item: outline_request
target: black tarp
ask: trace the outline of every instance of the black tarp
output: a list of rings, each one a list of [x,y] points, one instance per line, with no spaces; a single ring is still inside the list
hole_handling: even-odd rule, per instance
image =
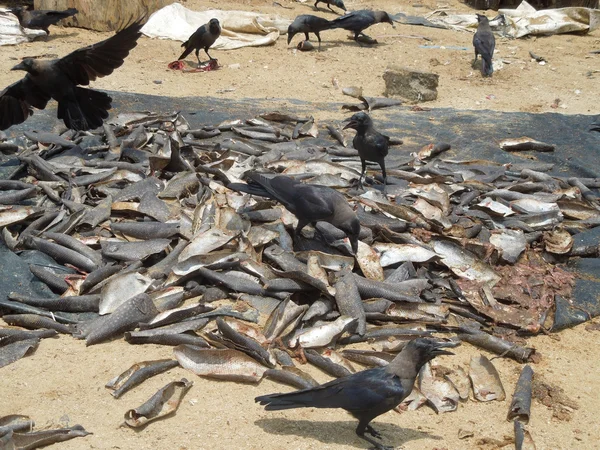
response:
[[[401,162],[411,153],[430,143],[445,142],[451,144],[452,149],[443,155],[444,159],[463,160],[481,159],[503,163],[521,163],[534,160],[554,164],[550,173],[559,176],[593,178],[600,177],[600,133],[588,131],[595,116],[552,113],[499,112],[487,110],[459,110],[448,108],[438,108],[426,111],[413,111],[408,107],[394,107],[375,111],[372,114],[379,130],[404,140],[404,145],[391,149],[388,167]],[[184,97],[180,98],[113,92],[108,92],[113,98],[113,115],[122,112],[150,111],[165,114],[180,111],[194,129],[207,125],[216,125],[225,120],[249,118],[257,114],[276,111],[301,116],[309,116],[316,111],[331,111],[333,117],[341,118],[351,116],[351,112],[340,114],[342,103],[311,103],[289,99],[285,101],[287,108],[274,107],[272,102],[254,99],[226,100],[210,97]],[[600,259],[571,259],[568,268],[579,274],[573,303],[559,301],[556,329],[575,325],[600,313]],[[510,153],[501,150],[498,144],[500,140],[525,136],[554,145],[556,151],[547,153],[522,152]],[[50,131],[58,123],[55,108],[37,112],[25,123],[7,130],[8,136],[20,136],[24,130]],[[19,165],[14,157],[4,156],[0,169],[0,179],[5,177]],[[600,244],[599,233],[592,229],[588,234],[574,237]],[[11,276],[18,276],[5,265],[4,269]],[[284,100],[278,99],[276,105],[282,105]],[[32,273],[22,274],[29,280]],[[328,133],[321,128],[324,137]]]

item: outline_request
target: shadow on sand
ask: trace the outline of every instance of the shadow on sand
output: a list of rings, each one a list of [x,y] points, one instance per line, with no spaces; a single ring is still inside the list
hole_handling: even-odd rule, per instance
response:
[[[327,444],[337,444],[364,448],[367,443],[355,434],[357,421],[353,420],[331,422],[327,421],[292,420],[284,418],[266,418],[255,421],[255,425],[259,426],[267,433],[275,435],[289,435],[312,439]],[[411,441],[425,438],[437,440],[443,439],[430,433],[411,429],[405,429],[393,424],[383,422],[375,422],[371,424],[382,436],[381,444],[397,448]]]

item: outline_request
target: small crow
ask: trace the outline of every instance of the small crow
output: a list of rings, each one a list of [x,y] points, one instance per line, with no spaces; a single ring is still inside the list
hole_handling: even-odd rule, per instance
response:
[[[23,7],[10,8],[11,12],[16,15],[21,26],[25,28],[42,30],[49,34],[49,26],[54,25],[61,20],[74,15],[78,13],[78,9],[72,8],[63,11],[47,10],[29,10]]]
[[[388,14],[387,12],[383,11],[359,10],[346,14],[331,21],[331,29],[342,28],[354,32],[354,40],[358,41],[358,37],[367,28],[377,23],[385,22],[390,24],[395,28],[394,22]]]
[[[317,3],[326,3],[328,8],[329,9],[333,12],[335,12],[331,7],[332,4],[337,7],[343,10],[344,11],[346,11],[346,8],[342,0],[316,0],[316,1],[313,8],[318,9],[317,5],[319,4]]]
[[[218,19],[214,18],[207,23],[201,26],[192,34],[188,40],[181,45],[181,47],[186,47],[184,51],[178,59],[181,60],[187,57],[191,52],[195,50],[195,54],[198,60],[198,64],[201,65],[201,62],[199,58],[199,53],[200,49],[204,49],[210,60],[214,60],[207,51],[211,47],[221,34],[221,28]]]
[[[318,40],[320,49],[321,41],[320,32],[331,28],[331,22],[326,19],[312,15],[298,15],[288,28],[288,46],[296,33],[304,33],[307,41],[309,38],[309,33],[314,33]]]
[[[382,172],[384,184],[384,194],[386,191],[387,179],[385,165],[385,158],[388,153],[389,141],[389,137],[382,134],[375,130],[371,117],[367,114],[363,112],[358,112],[351,117],[348,124],[343,129],[351,128],[356,130],[357,132],[353,140],[353,147],[358,150],[361,161],[362,167],[361,175],[359,179],[359,187],[363,189],[362,179],[365,174],[366,168],[366,161],[371,161],[376,162],[380,165]]]
[[[486,16],[477,14],[478,28],[473,38],[473,43],[475,54],[475,62],[480,54],[482,58],[482,65],[481,72],[483,76],[492,76],[493,70],[492,59],[495,47],[495,38],[490,27],[489,20]]]

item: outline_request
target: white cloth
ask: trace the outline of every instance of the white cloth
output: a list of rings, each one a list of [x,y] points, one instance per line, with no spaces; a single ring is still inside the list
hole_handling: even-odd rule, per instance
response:
[[[256,13],[244,11],[229,11],[219,10],[193,11],[176,2],[153,13],[141,31],[145,35],[152,38],[167,39],[186,41],[198,28],[213,18],[218,19],[222,28],[222,34],[211,48],[227,50],[250,46],[260,46],[273,44],[278,38],[280,34],[286,33],[291,20],[283,18],[277,15]]]

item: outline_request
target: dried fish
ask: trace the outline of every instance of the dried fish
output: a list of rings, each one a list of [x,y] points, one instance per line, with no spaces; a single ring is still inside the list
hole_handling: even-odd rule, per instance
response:
[[[146,361],[135,364],[123,373],[112,379],[105,385],[106,388],[112,390],[111,394],[115,398],[119,398],[125,393],[149,378],[164,372],[179,365],[176,360],[165,359],[156,361]]]
[[[131,427],[136,428],[145,426],[151,422],[165,416],[175,413],[188,390],[192,387],[193,383],[184,378],[179,381],[171,382],[159,390],[146,402],[137,408],[129,410],[125,413],[125,424]]]
[[[422,367],[419,374],[418,389],[427,399],[432,406],[436,413],[453,411],[457,409],[459,401],[459,394],[453,385],[446,380],[435,375],[429,362]]]
[[[356,319],[356,333],[360,335],[364,335],[366,331],[366,319],[365,312],[359,291],[356,285],[354,278],[350,272],[346,272],[338,281],[335,285],[335,298],[340,314]]]
[[[514,420],[515,450],[535,450],[536,447],[530,434],[524,427],[522,423],[518,420]]]
[[[321,369],[325,372],[332,376],[337,377],[341,377],[346,376],[351,374],[352,372],[345,367],[338,364],[334,362],[330,359],[323,356],[316,351],[312,349],[307,349],[304,353],[308,361]]]
[[[26,433],[20,433],[14,432],[8,443],[12,446],[7,448],[21,449],[33,449],[72,439],[79,437],[84,437],[92,433],[88,432],[80,425],[75,425],[75,426],[67,428],[38,431]]]
[[[461,366],[459,366],[454,369],[444,374],[444,378],[452,384],[458,393],[460,400],[465,401],[469,399],[469,395],[471,390],[471,383],[468,375]]]
[[[521,346],[481,331],[472,330],[468,330],[468,332],[463,334],[459,334],[458,337],[461,340],[493,353],[511,358],[521,363],[531,362],[535,353],[535,349],[522,347]]]
[[[357,319],[352,318],[350,317],[342,316],[334,321],[326,324],[309,328],[301,331],[289,340],[289,346],[293,348],[298,345],[304,348],[309,348],[322,347],[334,344],[338,337],[351,328],[356,326]]]
[[[533,369],[529,365],[525,365],[522,370],[517,382],[507,417],[507,420],[516,420],[526,424],[529,423],[532,392]]]
[[[219,317],[216,322],[217,322],[218,329],[223,337],[222,341],[226,345],[243,352],[250,356],[259,362],[270,368],[275,368],[275,362],[269,353],[255,340],[249,336],[243,334],[231,327],[226,321]]]
[[[500,379],[498,372],[489,359],[482,355],[471,357],[469,372],[469,376],[471,379],[474,395],[477,400],[484,402],[493,400],[497,400],[501,401],[505,399],[505,392]]]
[[[499,145],[503,150],[511,152],[512,151],[526,151],[530,150],[544,152],[549,152],[554,151],[555,147],[556,146],[525,137],[518,138],[506,139],[499,142]]]
[[[99,318],[87,323],[78,325],[77,333],[72,334],[78,338],[85,338],[87,346],[99,343],[137,327],[140,322],[147,322],[159,313],[154,305],[151,298],[146,294],[142,293],[126,301],[117,308],[110,314]]]
[[[190,370],[197,375],[226,380],[253,383],[258,383],[263,376],[267,368],[261,365],[252,358],[239,351],[231,349],[203,349],[185,345],[181,345],[174,348],[173,354],[183,368]]]
[[[35,350],[40,342],[39,339],[29,339],[25,340],[16,342],[0,347],[0,368],[8,365],[20,359],[24,356],[31,350]]]
[[[314,380],[309,375],[293,366],[286,366],[281,369],[267,369],[264,373],[264,377],[271,380],[292,386],[299,389],[306,389],[318,386],[319,383]]]

